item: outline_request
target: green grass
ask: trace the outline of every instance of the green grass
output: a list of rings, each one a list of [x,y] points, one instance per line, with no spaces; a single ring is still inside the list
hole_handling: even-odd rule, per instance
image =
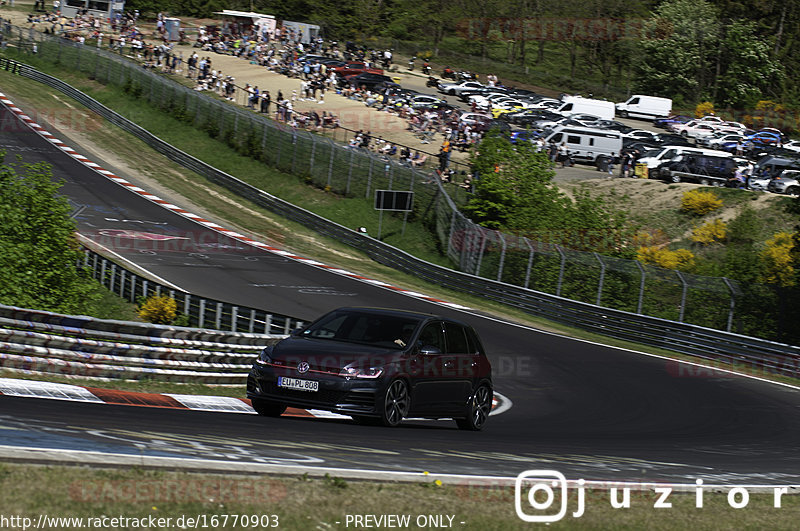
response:
[[[533,528],[515,516],[513,488],[472,485],[439,485],[435,482],[405,483],[353,481],[334,476],[289,478],[262,474],[227,473],[218,475],[153,470],[0,464],[0,487],[3,491],[3,517],[17,516],[37,520],[41,514],[57,518],[81,517],[172,518],[171,523],[160,529],[181,529],[178,518],[205,518],[206,528],[234,529],[231,516],[226,527],[221,524],[226,515],[276,515],[280,529],[354,529],[353,521],[347,526],[347,515],[409,515],[414,529],[417,518],[429,515],[447,515],[453,517],[453,528],[484,531]],[[576,507],[577,492],[570,491],[567,505],[569,512],[562,521],[547,526],[556,529],[646,529],[654,531],[676,529],[769,529],[773,530],[796,529],[798,496],[783,496],[781,508],[774,508],[772,494],[750,493],[748,506],[734,510],[728,503],[727,490],[721,493],[703,492],[703,508],[697,508],[694,493],[672,493],[669,498],[672,508],[653,508],[658,496],[650,491],[630,492],[630,508],[615,509],[610,506],[608,491],[587,490],[585,494],[586,512],[580,519],[570,516]],[[62,524],[48,528],[73,529],[78,526]],[[130,524],[117,529],[133,529],[141,526]],[[194,528],[183,520],[183,528]]]

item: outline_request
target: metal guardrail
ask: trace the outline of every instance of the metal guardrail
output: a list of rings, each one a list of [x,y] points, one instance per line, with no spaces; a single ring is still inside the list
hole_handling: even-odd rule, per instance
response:
[[[81,264],[95,278],[111,291],[124,299],[135,302],[153,295],[160,296],[164,295],[175,299],[178,304],[178,311],[189,318],[190,323],[200,328],[209,326],[217,330],[225,330],[253,334],[287,334],[303,325],[303,321],[288,316],[198,296],[168,287],[130,271],[90,249],[83,248],[84,257]]]
[[[265,346],[276,342],[284,336],[266,335],[99,319],[5,306],[0,306],[0,367],[13,371],[38,374],[53,374],[108,379],[152,379],[162,381],[214,384],[242,384],[256,355]]]
[[[108,120],[133,134],[170,159],[278,214],[362,251],[380,263],[449,289],[472,294],[517,308],[534,315],[607,336],[636,342],[713,361],[731,367],[800,377],[800,348],[793,346],[684,323],[600,307],[445,268],[422,260],[391,246],[342,226],[273,196],[215,168],[173,147],[64,82],[26,66],[19,73],[58,90],[82,103]],[[451,200],[440,190],[446,200],[437,202],[437,207],[452,211],[453,203],[439,207]]]

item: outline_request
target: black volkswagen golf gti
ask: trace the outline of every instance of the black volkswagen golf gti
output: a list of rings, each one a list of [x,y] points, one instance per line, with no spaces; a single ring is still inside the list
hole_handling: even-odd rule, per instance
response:
[[[352,416],[359,423],[395,426],[404,418],[453,418],[460,429],[479,430],[483,428],[491,410],[493,397],[491,367],[479,338],[471,326],[445,317],[397,310],[369,308],[341,308],[328,313],[309,325],[294,332],[287,338],[263,350],[254,364],[247,380],[247,396],[260,415],[280,416],[287,406],[327,410]]]

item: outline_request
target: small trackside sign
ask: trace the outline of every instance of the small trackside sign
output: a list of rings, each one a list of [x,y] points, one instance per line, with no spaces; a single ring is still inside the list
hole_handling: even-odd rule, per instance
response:
[[[413,192],[409,191],[375,190],[375,210],[400,211],[413,211]]]

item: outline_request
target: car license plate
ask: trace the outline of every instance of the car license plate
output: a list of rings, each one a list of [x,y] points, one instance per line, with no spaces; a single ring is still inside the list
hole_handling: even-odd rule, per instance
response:
[[[319,385],[318,381],[303,380],[301,379],[282,377],[278,377],[278,387],[281,387],[294,390],[314,392],[318,391]]]

